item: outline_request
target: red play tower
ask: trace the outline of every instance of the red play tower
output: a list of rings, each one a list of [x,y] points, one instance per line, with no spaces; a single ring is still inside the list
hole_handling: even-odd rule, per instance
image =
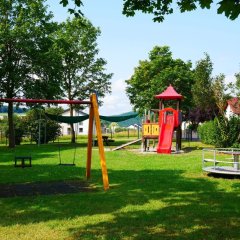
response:
[[[156,98],[160,100],[159,107],[159,130],[160,128],[158,140],[159,138],[157,149],[157,153],[167,153],[167,154],[171,153],[172,140],[173,136],[174,130],[176,130],[176,151],[180,150],[181,148],[181,118],[180,105],[181,101],[183,98],[183,96],[177,93],[174,88],[170,85],[165,91],[160,94],[155,96]],[[168,101],[171,100],[171,105],[173,104],[173,100],[176,100],[176,109],[171,108],[173,107],[164,108],[164,105],[165,101]]]

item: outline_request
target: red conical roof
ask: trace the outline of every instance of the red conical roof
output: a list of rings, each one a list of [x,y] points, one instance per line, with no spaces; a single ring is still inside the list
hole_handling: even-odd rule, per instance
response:
[[[172,86],[171,83],[168,88],[163,92],[160,94],[155,96],[155,98],[159,99],[170,100],[183,99],[183,97],[180,93],[179,95]]]

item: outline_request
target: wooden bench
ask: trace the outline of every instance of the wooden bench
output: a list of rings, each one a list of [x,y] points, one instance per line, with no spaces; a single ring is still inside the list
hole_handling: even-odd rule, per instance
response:
[[[30,156],[15,156],[15,165],[13,166],[18,167],[20,167],[24,168],[25,167],[31,167],[32,165],[32,157]],[[26,161],[29,161],[28,165],[27,163],[26,165]],[[18,161],[20,161],[20,164],[18,164]]]

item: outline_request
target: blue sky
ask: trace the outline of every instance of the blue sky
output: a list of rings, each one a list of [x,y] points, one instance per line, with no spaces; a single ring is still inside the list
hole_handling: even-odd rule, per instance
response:
[[[213,75],[217,75],[221,73],[225,73],[227,82],[234,81],[234,74],[240,71],[240,27],[239,29],[240,18],[234,21],[228,19],[222,15],[217,15],[215,6],[212,10],[201,10],[180,14],[176,8],[176,13],[166,16],[164,23],[153,23],[151,15],[139,13],[134,17],[128,18],[122,15],[123,0],[83,0],[84,6],[82,10],[87,18],[91,21],[93,25],[101,29],[101,35],[98,39],[99,56],[107,60],[107,71],[113,73],[112,84],[112,94],[107,96],[104,100],[104,104],[100,109],[100,114],[105,115],[111,115],[131,111],[132,108],[125,93],[125,80],[130,78],[134,71],[134,67],[138,66],[139,60],[147,59],[149,51],[156,45],[162,46],[165,45],[169,46],[174,58],[180,58],[185,61],[190,60],[194,63],[204,57],[204,51],[209,54],[214,65]],[[49,8],[54,14],[56,21],[64,21],[69,15],[66,9],[60,5],[58,0],[48,0]]]

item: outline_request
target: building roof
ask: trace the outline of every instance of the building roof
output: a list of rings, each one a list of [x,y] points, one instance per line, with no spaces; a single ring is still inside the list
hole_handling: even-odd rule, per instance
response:
[[[240,99],[236,97],[229,99],[227,102],[230,107],[231,111],[235,114],[240,115]]]
[[[159,99],[170,100],[183,99],[183,96],[181,94],[177,93],[175,89],[173,88],[171,84],[170,84],[168,88],[163,92],[160,94],[155,96],[155,98]]]

